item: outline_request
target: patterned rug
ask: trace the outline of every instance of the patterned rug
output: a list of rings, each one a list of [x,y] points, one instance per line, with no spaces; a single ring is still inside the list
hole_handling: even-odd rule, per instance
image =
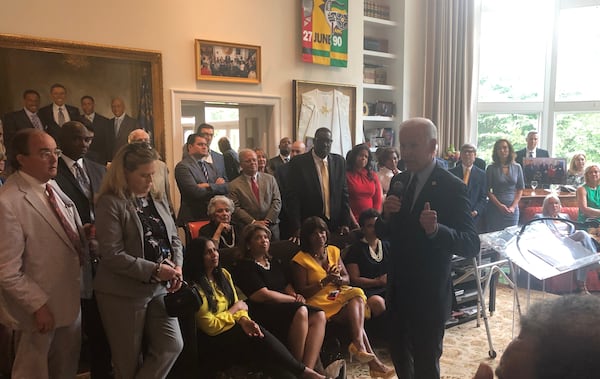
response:
[[[446,329],[444,341],[444,350],[441,360],[441,378],[446,379],[471,379],[480,363],[484,362],[490,365],[495,369],[506,346],[518,333],[518,313],[513,311],[513,291],[510,287],[499,285],[497,289],[496,310],[489,320],[490,332],[494,349],[498,355],[494,360],[488,356],[489,347],[485,327],[482,319],[478,328],[475,320]],[[362,365],[356,362],[351,363],[347,362],[347,379],[366,379],[370,378],[367,365]],[[530,292],[530,304],[541,298],[551,298],[557,295],[535,291]],[[376,349],[376,353],[386,365],[392,365],[387,349]],[[527,294],[525,289],[519,289],[519,296],[522,311],[527,312]]]

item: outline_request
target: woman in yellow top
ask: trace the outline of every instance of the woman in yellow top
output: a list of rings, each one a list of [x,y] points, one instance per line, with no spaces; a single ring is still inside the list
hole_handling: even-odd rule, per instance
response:
[[[300,234],[300,245],[301,251],[293,257],[292,271],[295,290],[305,297],[307,304],[318,307],[324,310],[328,320],[345,324],[349,327],[352,342],[348,348],[349,353],[363,363],[369,363],[371,378],[389,378],[395,375],[394,369],[385,366],[375,355],[370,345],[364,326],[365,315],[370,310],[365,307],[366,297],[362,289],[348,286],[349,276],[340,255],[340,250],[334,246],[328,246],[329,231],[325,222],[320,217],[309,217],[303,223]]]
[[[231,276],[228,271],[219,266],[219,253],[212,240],[202,237],[192,241],[184,258],[185,278],[196,285],[199,289],[203,302],[196,316],[198,328],[208,336],[207,347],[213,351],[224,352],[218,356],[228,359],[228,364],[247,363],[257,364],[264,367],[274,364],[302,378],[315,378],[324,379],[325,377],[296,360],[282,343],[270,333],[261,327],[249,317],[247,303],[238,299]]]

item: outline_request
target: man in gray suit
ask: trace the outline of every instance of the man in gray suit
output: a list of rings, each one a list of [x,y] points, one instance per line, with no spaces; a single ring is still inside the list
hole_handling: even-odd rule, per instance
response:
[[[187,222],[208,219],[207,210],[208,203],[213,196],[218,195],[226,195],[228,192],[228,184],[225,180],[219,173],[213,164],[207,162],[208,152],[208,146],[207,139],[202,135],[194,133],[189,136],[186,145],[188,155],[175,166],[175,177],[181,196],[181,205],[177,219],[177,226],[184,226]]]
[[[140,126],[137,120],[131,117],[125,113],[125,105],[123,100],[117,97],[112,100],[111,105],[111,109],[115,117],[110,120],[110,123],[113,127],[113,133],[109,133],[109,143],[112,148],[112,154],[111,159],[122,146],[126,145],[129,134],[136,129],[140,129]]]
[[[272,175],[264,173],[258,173],[257,155],[252,149],[242,149],[239,153],[242,174],[232,181],[229,185],[229,196],[235,204],[235,211],[231,217],[242,230],[248,224],[259,223],[271,229],[273,240],[279,240],[279,235],[278,218],[281,208],[281,198],[277,182]]]
[[[61,153],[52,137],[40,130],[30,128],[17,133],[13,139],[13,147],[11,156],[12,166],[17,170],[0,189],[0,212],[2,219],[0,227],[0,283],[1,306],[0,322],[16,330],[16,355],[12,371],[12,378],[74,378],[77,372],[81,338],[80,305],[80,264],[88,252],[79,216],[73,203],[51,179],[56,176],[58,159]]]

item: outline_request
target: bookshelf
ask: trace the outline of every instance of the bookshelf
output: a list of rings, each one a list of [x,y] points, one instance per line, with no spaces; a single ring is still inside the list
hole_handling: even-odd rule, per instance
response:
[[[401,119],[402,111],[403,65],[403,23],[404,11],[401,3],[390,0],[364,0],[363,25],[363,82],[362,86],[363,114],[360,119],[362,123],[364,140],[371,145],[371,150],[375,152],[380,143],[391,144],[397,146],[398,125]],[[392,139],[388,138],[390,134],[394,135]]]

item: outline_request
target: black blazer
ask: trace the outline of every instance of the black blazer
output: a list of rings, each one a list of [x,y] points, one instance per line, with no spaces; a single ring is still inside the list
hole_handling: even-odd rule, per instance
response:
[[[465,185],[455,176],[437,164],[415,201],[412,211],[405,206],[386,221],[379,217],[376,224],[377,235],[382,239],[389,240],[391,244],[388,271],[387,306],[409,319],[413,324],[430,326],[435,329],[443,329],[445,320],[449,317],[452,303],[451,260],[453,254],[469,257],[474,257],[479,251],[480,241],[470,214],[470,206]],[[436,211],[439,227],[436,235],[430,239],[425,233],[419,222],[419,218],[426,202],[430,203],[431,209]],[[404,172],[395,176],[391,181],[391,188],[396,181],[401,181],[407,189],[410,176],[410,172]]]
[[[346,177],[345,161],[343,157],[333,153],[328,155],[330,202],[330,220],[326,219],[323,210],[323,198],[319,178],[311,151],[295,156],[289,163],[289,172],[294,174],[289,175],[289,186],[286,190],[286,208],[292,230],[298,230],[305,219],[311,216],[318,216],[324,219],[327,223],[331,232],[335,232],[340,227],[350,225],[350,215],[349,198]]]
[[[285,164],[280,155],[277,155],[277,156],[270,158],[267,163],[267,172],[271,174],[271,175],[275,175],[279,167],[283,166]]]
[[[134,130],[141,128],[138,121],[125,113],[123,120],[120,125],[118,135],[115,135],[114,130],[115,119],[114,117],[109,120],[110,127],[107,129],[112,132],[107,134],[107,138],[111,152],[110,159],[111,160],[119,149],[123,146],[127,144],[127,139],[130,133]]]
[[[94,138],[86,157],[91,159],[103,165],[112,160],[112,151],[111,142],[114,138],[114,128],[109,119],[97,113],[95,113],[91,126],[94,131]],[[85,124],[90,124],[90,121],[83,115],[81,115],[79,120]]]
[[[5,114],[3,118],[4,138],[4,145],[8,148],[10,148],[12,139],[16,133],[20,130],[30,128],[34,128],[34,126],[23,108],[21,110],[12,112]],[[42,124],[43,127],[43,121],[40,120]]]
[[[91,212],[93,209],[93,201],[91,204],[81,189],[77,180],[63,159],[59,158],[58,163],[56,181],[65,194],[74,202],[77,208],[78,212],[83,224],[92,223]],[[83,163],[83,167],[90,181],[92,193],[95,194],[100,190],[101,183],[106,172],[106,167],[84,157]]]
[[[521,165],[522,167],[523,165],[523,160],[525,157],[527,150],[528,149],[524,148],[516,152],[516,157],[515,161]],[[549,153],[547,150],[536,148],[536,157],[539,158],[547,158],[549,157]]]
[[[58,133],[60,128],[54,119],[53,112],[53,103],[52,103],[43,107],[38,110],[38,115],[43,124],[46,131],[58,141]],[[69,117],[71,121],[78,121],[80,117],[79,109],[76,107],[71,105],[65,104],[64,106],[68,113]]]
[[[471,173],[469,178],[469,182],[467,186],[467,194],[469,198],[471,208],[469,209],[472,211],[477,211],[478,214],[475,219],[478,219],[483,213],[487,204],[487,192],[486,181],[487,183],[486,173],[474,164],[471,169]],[[458,165],[450,170],[448,170],[460,179],[463,180],[463,169],[462,165]]]

